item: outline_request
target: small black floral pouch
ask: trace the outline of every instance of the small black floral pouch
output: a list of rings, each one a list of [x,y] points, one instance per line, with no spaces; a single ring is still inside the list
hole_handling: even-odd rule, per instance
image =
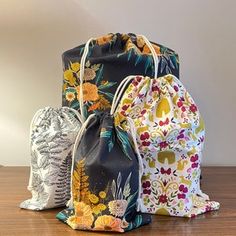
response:
[[[72,206],[66,209],[57,214],[57,218],[70,226],[74,229],[98,231],[104,231],[125,232],[149,223],[151,222],[151,216],[148,214],[144,214],[137,212],[137,202],[139,198],[139,186],[140,182],[139,169],[139,161],[137,156],[133,149],[131,142],[126,132],[118,127],[114,126],[113,116],[106,113],[98,113],[92,117],[89,121],[78,145],[74,152],[74,166],[72,170]]]

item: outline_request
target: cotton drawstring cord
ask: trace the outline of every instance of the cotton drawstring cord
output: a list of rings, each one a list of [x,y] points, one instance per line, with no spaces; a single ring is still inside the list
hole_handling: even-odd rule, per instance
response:
[[[85,122],[85,118],[83,106],[84,105],[83,102],[84,104],[83,95],[83,80],[85,68],[86,58],[88,54],[89,50],[89,47],[90,43],[95,39],[91,38],[90,38],[85,45],[83,54],[81,58],[80,67],[80,77],[79,75],[80,83],[80,92],[79,99],[80,107],[80,111],[82,119],[82,123]]]
[[[147,36],[142,35],[138,35],[143,38],[144,41],[150,50],[153,58],[154,64],[154,69],[155,73],[154,74],[154,78],[157,78],[158,74],[158,69],[159,61],[158,56],[154,48],[150,42],[146,37]]]
[[[137,138],[135,126],[133,120],[131,118],[127,117],[127,120],[129,124],[130,128],[131,137],[132,137],[136,154],[137,154],[139,166],[139,187],[138,191],[139,191],[137,202],[137,211],[143,211],[144,209],[143,202],[141,198],[142,188],[142,178],[144,170],[142,157],[141,156],[138,146],[137,142]]]
[[[127,85],[131,80],[135,78],[135,76],[129,76],[125,78],[124,78],[119,85],[115,93],[111,107],[110,114],[112,115],[114,114],[117,107],[120,99],[123,94],[124,91]]]
[[[72,185],[74,167],[75,157],[76,152],[79,144],[86,128],[90,121],[95,115],[96,114],[91,114],[82,125],[80,130],[79,131],[75,140],[75,141],[72,153],[72,159],[71,176],[71,182],[70,180],[71,186],[71,197],[69,201],[68,201],[66,205],[71,208],[73,207],[73,199],[74,201],[73,196]]]

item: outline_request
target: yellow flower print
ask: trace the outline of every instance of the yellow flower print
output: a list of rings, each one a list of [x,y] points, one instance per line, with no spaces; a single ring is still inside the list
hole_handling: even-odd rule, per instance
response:
[[[122,222],[121,219],[113,217],[114,216],[106,215],[102,215],[104,216],[99,216],[95,222],[94,230],[105,231],[109,231],[124,232],[124,228],[123,230],[121,227]]]
[[[75,94],[72,92],[67,92],[66,95],[66,100],[70,102],[72,102],[75,98]]]
[[[106,192],[104,191],[100,191],[99,193],[99,197],[103,199],[106,198]],[[102,131],[102,130],[101,129],[101,131]]]
[[[111,214],[115,216],[122,217],[125,213],[128,203],[126,200],[113,200],[108,203],[109,210]]]
[[[67,219],[67,223],[74,229],[90,229],[93,223],[94,219],[94,217],[92,213],[92,210],[89,205],[87,205],[84,203],[75,201],[74,203],[75,211],[75,215],[72,216]]]
[[[65,71],[64,72],[64,79],[69,82],[70,87],[71,86],[74,86],[76,81],[76,79],[73,74],[73,71],[69,69]]]
[[[98,94],[98,90],[97,86],[88,82],[84,83],[83,83],[82,87],[83,91],[83,100],[86,101],[94,101],[98,100],[99,96]],[[76,87],[77,95],[78,93],[77,97],[78,101],[80,98],[80,85]]]
[[[80,68],[80,63],[76,62],[75,63],[71,63],[70,65],[71,69],[75,72],[78,72]]]
[[[99,198],[94,194],[90,194],[89,197],[90,202],[94,204],[97,204],[99,202]]]
[[[99,211],[103,211],[106,210],[107,207],[105,207],[107,206],[101,203],[100,203],[96,206],[101,210]]]
[[[94,205],[96,206],[93,206],[92,210],[94,214],[98,215],[99,214],[101,213],[101,210],[98,205]]]

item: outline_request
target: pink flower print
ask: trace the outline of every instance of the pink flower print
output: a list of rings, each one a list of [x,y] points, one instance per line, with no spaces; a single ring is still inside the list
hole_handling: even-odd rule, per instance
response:
[[[191,112],[195,113],[197,110],[197,106],[195,104],[191,104],[190,109]]]
[[[163,149],[167,147],[168,145],[169,144],[165,141],[161,142],[160,141],[160,145],[159,143],[161,149]]]
[[[151,194],[151,189],[150,188],[151,186],[150,181],[147,181],[142,184],[143,190],[143,194],[151,195],[149,194]]]

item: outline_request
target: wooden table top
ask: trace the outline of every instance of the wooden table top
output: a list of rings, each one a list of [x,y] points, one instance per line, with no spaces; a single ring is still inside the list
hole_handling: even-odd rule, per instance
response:
[[[221,202],[221,207],[220,211],[207,213],[196,217],[192,219],[174,217],[160,216],[153,216],[153,220],[152,224],[136,229],[124,235],[162,235],[160,236],[169,235],[175,236],[182,235],[196,235],[200,236],[205,235],[221,235],[225,236],[230,235],[236,235],[236,167],[205,167],[202,172],[203,176],[202,187],[203,191],[210,195],[211,199]],[[25,236],[31,235],[50,236],[94,235],[115,235],[109,234],[77,231],[73,230],[68,226],[62,223],[55,218],[56,213],[62,209],[57,209],[35,212],[27,210],[23,210],[18,207],[20,202],[30,197],[30,193],[26,190],[29,174],[29,168],[25,167],[0,167],[0,236],[6,236],[10,235]]]

